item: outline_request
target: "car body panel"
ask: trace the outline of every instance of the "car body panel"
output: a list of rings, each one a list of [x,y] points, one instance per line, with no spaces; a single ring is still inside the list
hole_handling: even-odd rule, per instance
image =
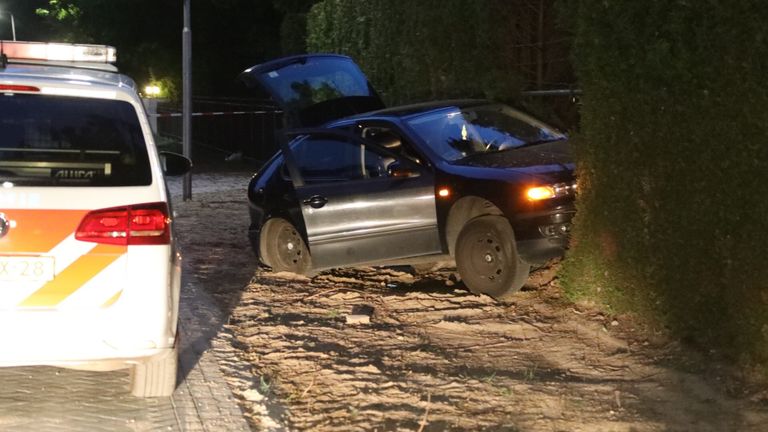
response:
[[[440,246],[436,223],[433,187],[428,179],[378,179],[366,183],[364,189],[352,182],[331,188],[325,185],[305,186],[296,190],[301,202],[310,251],[313,255],[313,268],[320,269],[435,253],[440,252]],[[317,195],[327,197],[327,205],[317,209],[302,202]]]

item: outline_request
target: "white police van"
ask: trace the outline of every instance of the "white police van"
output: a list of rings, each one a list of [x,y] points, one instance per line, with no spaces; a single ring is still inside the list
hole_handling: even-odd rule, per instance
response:
[[[105,46],[1,41],[0,46],[0,342],[0,366],[46,365],[93,370],[132,368],[132,393],[138,397],[169,396],[175,388],[178,350],[177,325],[180,279],[180,256],[174,244],[169,198],[163,175],[181,175],[192,166],[188,159],[173,153],[158,153],[135,82],[117,72],[115,48]]]

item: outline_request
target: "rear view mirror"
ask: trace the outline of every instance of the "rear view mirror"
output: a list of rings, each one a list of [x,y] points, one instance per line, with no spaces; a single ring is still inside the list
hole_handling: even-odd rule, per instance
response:
[[[192,167],[192,163],[190,159],[180,154],[166,151],[163,151],[159,153],[161,165],[164,175],[169,176],[178,176],[183,175],[190,171]]]
[[[388,174],[390,177],[405,178],[412,178],[420,176],[420,171],[412,166],[403,165],[400,161],[396,161],[389,164],[388,169]]]

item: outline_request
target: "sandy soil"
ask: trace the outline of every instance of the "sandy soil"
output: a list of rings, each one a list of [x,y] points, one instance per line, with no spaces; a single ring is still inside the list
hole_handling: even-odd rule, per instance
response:
[[[220,333],[218,344],[222,366],[255,430],[309,430],[332,431],[365,430],[441,431],[445,430],[556,431],[768,431],[768,393],[758,385],[747,385],[726,365],[636,327],[629,317],[610,317],[594,309],[565,301],[555,275],[556,265],[538,271],[523,291],[507,304],[469,293],[455,277],[455,269],[447,268],[417,274],[409,267],[344,269],[323,273],[311,279],[284,273],[275,274],[259,268],[245,238],[248,220],[245,190],[248,174],[240,172],[202,174],[196,177],[193,201],[175,200],[176,226],[191,274],[215,298],[230,320]]]

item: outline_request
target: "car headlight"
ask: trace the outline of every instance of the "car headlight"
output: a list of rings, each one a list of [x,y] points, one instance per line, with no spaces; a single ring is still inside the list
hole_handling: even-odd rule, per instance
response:
[[[577,182],[575,181],[569,183],[558,183],[549,185],[537,186],[528,188],[525,193],[526,197],[531,201],[538,201],[574,195],[578,189]]]

